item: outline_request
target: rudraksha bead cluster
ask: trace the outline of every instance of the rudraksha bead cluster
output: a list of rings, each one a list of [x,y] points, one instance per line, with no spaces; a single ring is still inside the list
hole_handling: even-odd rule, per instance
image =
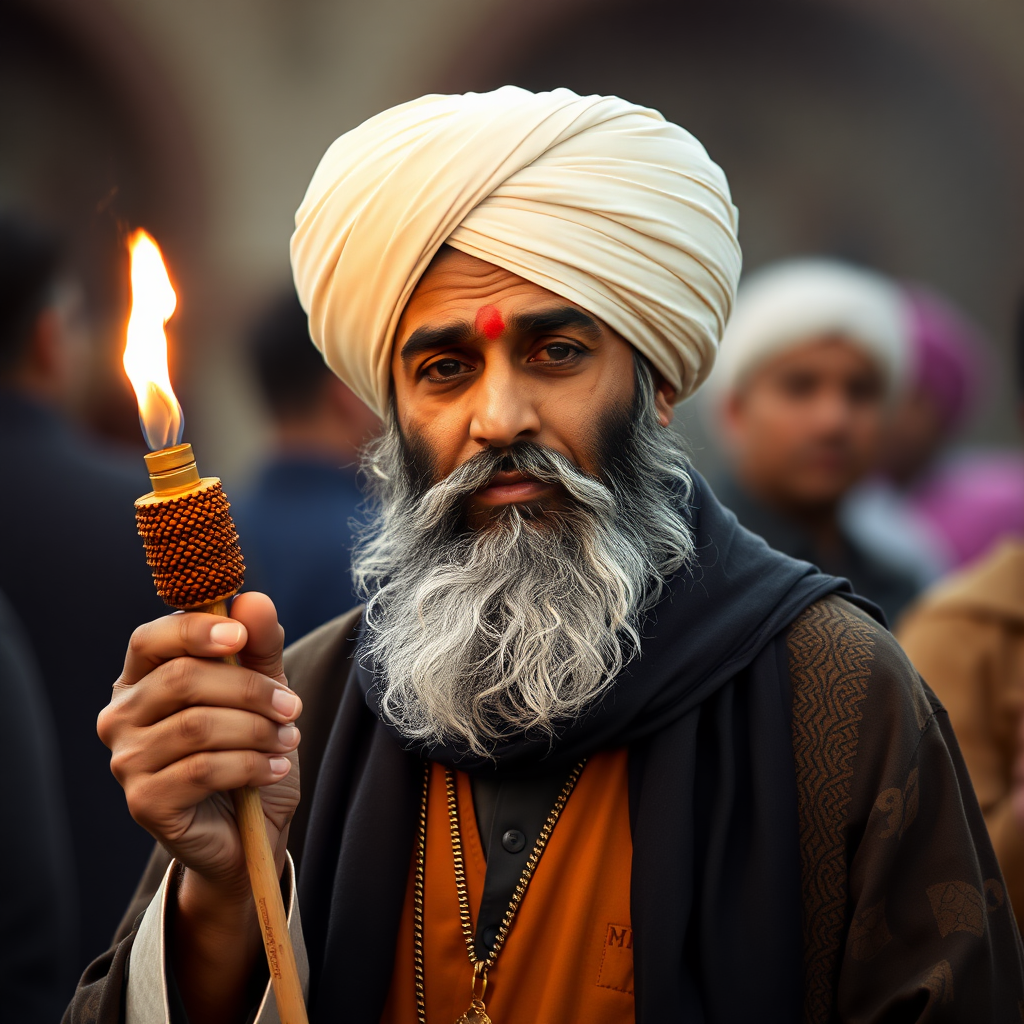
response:
[[[244,565],[234,524],[229,511],[230,505],[221,485],[218,481],[186,494],[157,502],[142,500],[136,504],[136,520],[159,596],[170,606],[177,609],[195,609],[234,595],[242,585],[244,578]]]

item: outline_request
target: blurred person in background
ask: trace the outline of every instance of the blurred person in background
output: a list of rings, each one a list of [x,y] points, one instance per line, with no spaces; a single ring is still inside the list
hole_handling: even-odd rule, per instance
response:
[[[906,322],[898,290],[879,275],[832,260],[806,259],[782,262],[757,273],[740,289],[736,309],[724,335],[720,360],[712,377],[712,408],[721,417],[733,473],[720,482],[716,492],[742,523],[785,554],[816,564],[826,572],[849,579],[857,592],[879,604],[891,622],[918,590],[914,576],[852,539],[838,518],[841,501],[875,464],[886,419],[903,377],[907,356]]]
[[[70,831],[59,766],[60,760],[50,709],[28,641],[6,598],[0,593],[0,696],[9,726],[4,748],[10,772],[5,789],[5,810],[7,823],[17,822],[17,830],[10,826],[0,847],[0,875],[5,881],[0,893],[0,1006],[3,1019],[21,1024],[55,1024],[72,994],[79,971],[75,874],[71,851]]]
[[[252,334],[250,353],[260,391],[273,424],[276,453],[262,469],[252,490],[236,501],[235,514],[247,562],[247,587],[271,594],[288,640],[296,639],[358,603],[353,590],[350,567],[352,541],[349,524],[361,500],[357,477],[359,447],[378,432],[380,420],[331,372],[310,340],[307,318],[291,288],[266,313]]]
[[[939,584],[910,609],[897,628],[897,636],[907,654],[946,707],[959,742],[1005,878],[1008,893],[1020,926],[1024,924],[1024,714],[1024,533],[1005,537],[987,556]],[[1024,306],[1016,329],[1017,380],[1022,426],[1024,422]]]
[[[910,320],[911,362],[908,384],[885,428],[876,475],[855,490],[844,505],[843,524],[860,543],[907,567],[926,586],[949,570],[975,560],[1004,534],[1024,531],[1024,458],[1016,454],[971,450],[950,458],[946,450],[992,387],[992,354],[979,328],[947,300],[923,286],[909,286],[903,289]]]
[[[0,433],[7,486],[0,508],[0,585],[24,626],[39,665],[53,714],[71,825],[73,857],[76,870],[81,942],[75,959],[80,968],[107,945],[120,917],[112,901],[129,896],[150,849],[149,837],[125,812],[121,790],[110,774],[107,753],[94,734],[94,722],[124,661],[124,632],[165,610],[155,594],[136,533],[133,500],[150,489],[144,470],[84,438],[65,413],[77,403],[90,360],[91,337],[83,292],[64,269],[59,243],[45,231],[15,214],[0,215]]]

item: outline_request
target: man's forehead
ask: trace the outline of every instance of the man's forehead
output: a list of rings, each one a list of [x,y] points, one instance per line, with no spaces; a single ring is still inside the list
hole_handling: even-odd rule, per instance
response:
[[[784,349],[765,359],[759,368],[761,372],[783,372],[794,370],[827,371],[884,375],[884,369],[875,355],[859,340],[840,333],[830,333],[807,338]]]
[[[537,313],[552,309],[576,309],[604,328],[600,320],[571,300],[500,267],[446,246],[444,254],[436,257],[415,288],[400,319],[395,341],[401,344],[414,331],[424,326],[438,326],[455,322],[468,322],[485,335],[493,336],[500,317],[502,330],[512,313]]]

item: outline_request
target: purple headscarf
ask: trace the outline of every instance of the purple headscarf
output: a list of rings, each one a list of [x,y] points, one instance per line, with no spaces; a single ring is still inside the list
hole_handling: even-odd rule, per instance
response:
[[[950,568],[955,568],[971,562],[988,550],[998,540],[1007,535],[1024,536],[1024,457],[1015,452],[995,452],[978,451],[965,453],[941,467],[910,496],[910,506],[928,525],[933,536],[940,537],[947,550]]]
[[[911,322],[912,358],[911,384],[929,395],[935,403],[949,432],[961,426],[975,408],[989,380],[991,369],[989,350],[980,330],[949,302],[927,287],[913,284],[903,287]]]

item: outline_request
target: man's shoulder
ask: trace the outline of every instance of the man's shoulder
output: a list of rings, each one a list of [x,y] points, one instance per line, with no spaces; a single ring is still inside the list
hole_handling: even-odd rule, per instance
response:
[[[870,649],[874,653],[903,662],[908,670],[912,671],[890,631],[864,610],[838,594],[830,594],[808,605],[793,621],[789,628],[787,640],[791,661],[801,665],[814,660],[815,655],[847,656]]]
[[[1010,1020],[1020,995],[1019,944],[995,858],[948,720],[889,632],[849,602],[833,596],[808,607],[787,633],[793,697],[793,741],[802,888],[805,1020],[906,1018],[906,1007],[914,1005],[913,1020]]]
[[[919,733],[942,705],[922,680],[893,635],[866,612],[836,594],[812,603],[792,623],[786,635],[793,700],[794,732],[810,721],[820,721],[824,714],[836,722],[860,722],[864,715],[866,701],[872,704],[874,725],[912,723]]]

